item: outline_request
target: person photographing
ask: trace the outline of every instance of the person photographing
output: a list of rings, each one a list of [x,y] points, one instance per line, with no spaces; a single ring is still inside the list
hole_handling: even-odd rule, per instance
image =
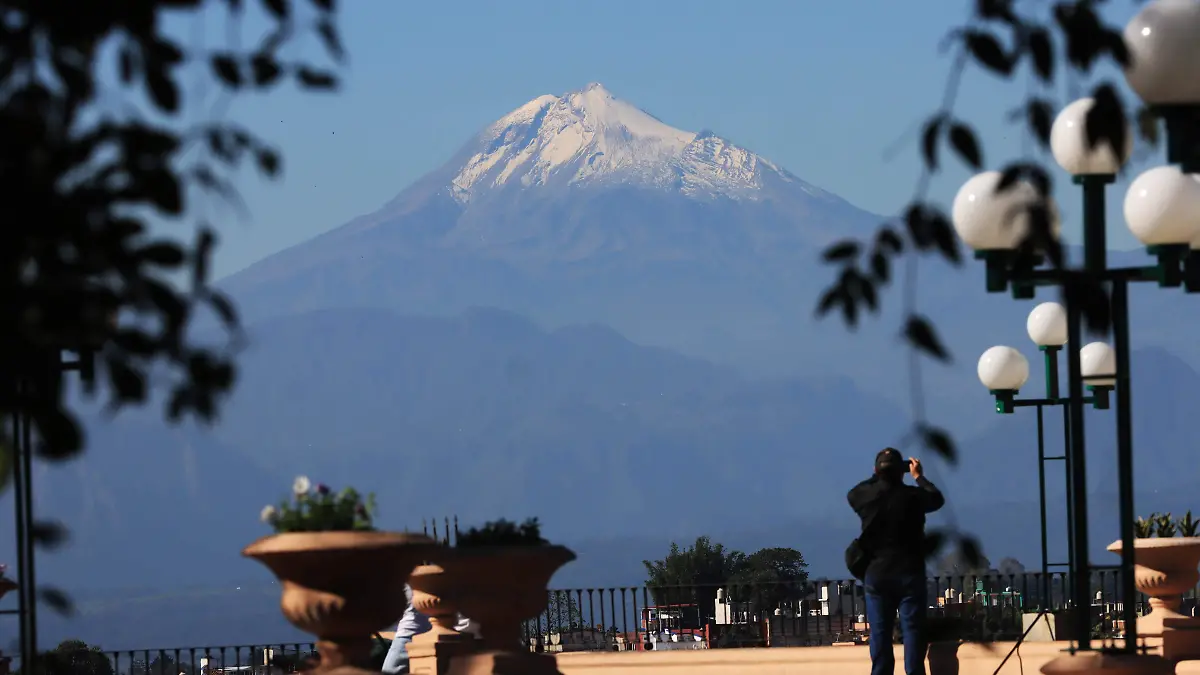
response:
[[[864,584],[867,614],[870,630],[869,646],[872,663],[872,675],[893,675],[895,668],[892,638],[898,614],[903,636],[905,675],[925,675],[925,617],[927,606],[924,539],[926,515],[941,508],[946,501],[938,488],[924,476],[922,464],[915,458],[904,459],[898,450],[888,447],[876,455],[873,475],[848,491],[848,503],[862,521],[862,532],[847,550],[847,566]],[[907,485],[904,480],[906,474],[914,479],[916,485]]]

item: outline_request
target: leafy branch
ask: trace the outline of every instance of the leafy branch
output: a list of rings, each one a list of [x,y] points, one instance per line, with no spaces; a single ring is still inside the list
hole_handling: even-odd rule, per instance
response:
[[[915,440],[952,465],[958,458],[951,434],[927,419],[921,369],[924,358],[947,363],[952,359],[932,320],[917,309],[917,279],[919,259],[928,253],[958,267],[962,262],[957,236],[947,214],[927,198],[931,179],[941,168],[941,149],[947,145],[957,159],[976,172],[984,170],[984,146],[970,124],[953,113],[959,86],[970,64],[1003,79],[1012,79],[1024,66],[1038,85],[1009,118],[1023,126],[1023,133],[1032,136],[1041,152],[1048,150],[1056,103],[1047,94],[1065,73],[1088,76],[1106,59],[1124,68],[1131,59],[1120,30],[1103,23],[1094,0],[1062,0],[1054,4],[1049,18],[1018,13],[1015,0],[977,0],[967,24],[950,32],[946,44],[954,49],[953,63],[939,108],[925,121],[919,145],[923,168],[914,195],[900,217],[882,224],[870,242],[848,239],[834,243],[821,254],[824,262],[839,268],[834,281],[820,296],[815,310],[819,318],[838,310],[847,328],[856,329],[863,309],[878,315],[881,296],[892,280],[892,270],[899,258],[905,257],[902,338],[909,347],[908,374],[913,425],[904,443]],[[1023,160],[1002,167],[996,192],[1031,187],[1036,197],[1020,207],[1028,228],[1016,251],[1026,261],[1043,254],[1062,276],[1064,299],[1081,307],[1087,327],[1095,333],[1109,329],[1108,292],[1094,275],[1065,268],[1062,247],[1056,235],[1051,176],[1038,162]],[[1115,85],[1103,80],[1091,89],[1093,104],[1087,115],[1088,141],[1092,149],[1103,143],[1114,149],[1126,147],[1129,115]],[[958,531],[952,520],[950,529],[930,534],[929,549],[932,555],[950,538],[956,540],[964,556],[979,556],[978,542]],[[1143,139],[1157,141],[1156,128],[1143,112],[1137,114]]]

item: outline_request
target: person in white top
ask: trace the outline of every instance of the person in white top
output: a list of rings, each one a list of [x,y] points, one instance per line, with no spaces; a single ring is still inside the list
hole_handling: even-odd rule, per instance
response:
[[[412,588],[406,585],[406,595],[407,605],[401,619],[399,620],[394,638],[384,661],[382,672],[391,675],[406,675],[409,671],[409,660],[407,652],[407,644],[411,642],[413,637],[432,629],[428,617],[412,608]],[[478,637],[480,633],[479,625],[460,614],[455,627],[455,631],[469,633]]]

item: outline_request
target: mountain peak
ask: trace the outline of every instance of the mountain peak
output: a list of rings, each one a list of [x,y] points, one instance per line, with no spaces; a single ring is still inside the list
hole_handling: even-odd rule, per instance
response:
[[[756,199],[765,180],[795,181],[794,177],[751,152],[728,142],[709,131],[699,134],[672,127],[638,107],[613,95],[603,84],[594,81],[581,89],[558,96],[541,95],[502,117],[477,136],[464,154],[465,162],[456,166],[449,190],[462,205],[489,191],[515,186],[521,187],[604,183],[675,189],[691,197]]]

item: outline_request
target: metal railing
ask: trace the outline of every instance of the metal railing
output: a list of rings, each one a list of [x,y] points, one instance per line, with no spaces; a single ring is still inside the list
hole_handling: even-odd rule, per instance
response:
[[[784,646],[813,646],[864,641],[869,631],[863,585],[857,581],[819,579],[800,584],[778,583],[736,583],[675,586],[559,589],[550,591],[546,611],[524,626],[524,636],[533,651],[609,651]],[[927,579],[929,617],[951,617],[958,638],[975,642],[1016,640],[1025,630],[1025,615],[1035,615],[1043,610],[1055,616],[1057,631],[1067,635],[1069,615],[1058,614],[1069,607],[1070,586],[1068,573],[1007,574],[933,576]],[[1091,634],[1099,639],[1121,636],[1119,582],[1116,569],[1103,569],[1092,573],[1093,603]],[[1200,586],[1185,594],[1184,614],[1195,613]],[[1145,595],[1132,599],[1139,614],[1150,610]]]
[[[283,675],[305,670],[315,656],[315,649],[313,643],[295,643],[267,645],[222,646],[106,651],[79,643],[79,648],[73,648],[73,642],[67,642],[54,649],[41,653],[32,670],[20,669],[21,674],[40,675]]]
[[[836,643],[864,641],[869,632],[863,585],[857,581],[817,579],[799,583],[739,583],[560,589],[549,591],[546,610],[524,625],[524,638],[532,652],[656,650],[828,645]],[[960,639],[977,642],[1016,640],[1024,630],[1026,616],[1044,611],[1056,615],[1057,630],[1065,635],[1069,615],[1059,613],[1069,607],[1070,582],[1067,573],[932,576],[927,579],[929,617],[952,617]],[[43,653],[33,673],[40,675],[279,675],[301,671],[316,654],[313,643],[102,651],[98,648],[58,649]],[[1119,582],[1115,568],[1093,572],[1092,634],[1097,640],[1121,635]],[[1196,614],[1200,585],[1184,595],[1183,614]],[[1146,597],[1133,598],[1139,613],[1149,610]]]

